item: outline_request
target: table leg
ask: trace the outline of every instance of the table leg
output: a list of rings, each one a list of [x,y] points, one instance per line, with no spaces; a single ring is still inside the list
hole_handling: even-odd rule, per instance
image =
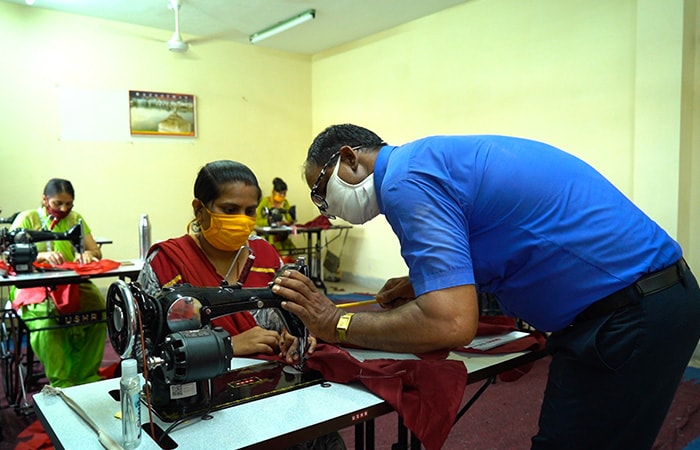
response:
[[[355,425],[355,431],[354,435],[355,441],[355,450],[375,450],[375,423],[373,418],[366,421]]]
[[[354,435],[355,443],[355,450],[364,450],[365,432],[364,427],[364,423],[360,423],[355,425]]]

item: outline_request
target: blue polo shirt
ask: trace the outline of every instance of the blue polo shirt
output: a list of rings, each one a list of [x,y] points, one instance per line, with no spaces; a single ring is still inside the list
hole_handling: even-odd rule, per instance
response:
[[[385,146],[379,151],[374,170],[379,207],[400,240],[401,250],[416,294],[467,284],[476,284],[479,291],[495,294],[506,313],[524,320],[542,331],[555,331],[565,327],[590,304],[634,282],[643,275],[671,265],[681,257],[681,247],[662,229],[598,172],[579,158],[544,143],[513,137],[483,136],[437,136],[424,138],[401,146]]]

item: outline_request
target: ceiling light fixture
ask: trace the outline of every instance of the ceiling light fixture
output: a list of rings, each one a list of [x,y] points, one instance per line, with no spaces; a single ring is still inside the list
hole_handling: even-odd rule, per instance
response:
[[[255,43],[299,25],[315,18],[316,11],[314,9],[310,9],[295,16],[280,22],[270,27],[254,33],[249,36],[250,43]]]

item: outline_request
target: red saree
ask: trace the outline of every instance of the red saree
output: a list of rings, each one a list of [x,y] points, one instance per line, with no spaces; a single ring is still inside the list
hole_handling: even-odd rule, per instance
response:
[[[159,250],[150,264],[161,285],[165,286],[180,283],[188,283],[194,286],[207,287],[219,286],[223,278],[216,270],[207,257],[190,235],[183,236],[156,243],[151,247],[150,251]],[[248,245],[252,248],[255,258],[253,266],[243,287],[263,287],[273,280],[274,274],[280,266],[280,259],[275,249],[265,240],[258,238],[253,238],[248,240]],[[252,315],[245,311],[218,318],[213,320],[213,325],[223,327],[231,336],[236,335],[257,325]]]

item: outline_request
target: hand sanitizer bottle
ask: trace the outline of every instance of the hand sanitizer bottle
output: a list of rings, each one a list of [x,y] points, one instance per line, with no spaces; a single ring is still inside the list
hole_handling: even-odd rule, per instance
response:
[[[120,400],[121,404],[123,448],[127,450],[136,448],[140,445],[141,435],[140,400],[140,379],[137,372],[137,364],[134,358],[122,360],[121,369],[122,375],[120,381]]]

